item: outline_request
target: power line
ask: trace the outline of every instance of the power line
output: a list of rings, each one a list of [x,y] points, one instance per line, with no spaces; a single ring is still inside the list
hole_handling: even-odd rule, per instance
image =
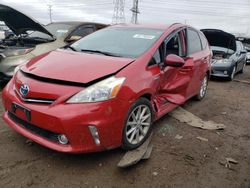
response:
[[[48,6],[49,13],[50,23],[52,23],[52,4],[48,4],[47,6]]]
[[[114,11],[113,13],[112,24],[116,24],[125,23],[125,11],[124,13],[125,0],[114,0]]]
[[[138,14],[140,13],[138,7],[138,0],[134,0],[133,5],[134,6],[130,9],[132,12],[131,24],[132,23],[137,24],[138,20]]]

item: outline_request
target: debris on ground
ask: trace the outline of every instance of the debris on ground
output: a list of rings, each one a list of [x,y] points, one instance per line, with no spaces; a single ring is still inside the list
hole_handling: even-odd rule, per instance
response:
[[[195,159],[191,156],[187,154],[184,156],[185,161],[186,160],[193,160]]]
[[[153,146],[151,145],[150,144],[150,143],[152,139],[152,132],[151,134],[143,144],[139,147],[133,150],[127,151],[123,157],[122,158],[117,165],[119,167],[124,168],[137,164],[140,160],[145,159],[149,159],[150,156],[152,151]]]
[[[221,112],[221,115],[226,115],[228,113],[226,112]]]
[[[184,137],[178,134],[175,136],[175,139],[182,139]]]
[[[32,140],[27,139],[25,142],[28,146],[32,146],[34,144]]]
[[[230,163],[237,164],[238,164],[238,161],[234,160],[236,159],[230,158],[226,158],[226,161]]]
[[[205,138],[199,136],[197,137],[196,138],[202,141],[208,142],[208,140],[209,139]]]
[[[166,133],[170,133],[172,131],[172,127],[168,124],[166,124],[162,126],[159,131],[162,135],[162,136],[166,136]]]
[[[178,107],[173,111],[168,114],[173,117],[183,123],[186,123],[191,126],[203,129],[212,130],[217,130],[224,129],[225,127],[225,125],[223,124],[216,123],[212,121],[204,121],[190,112],[189,112],[184,109],[180,107]]]
[[[235,79],[232,81],[244,83],[246,84],[250,84],[250,81],[245,80],[241,80]]]
[[[153,174],[152,172],[153,176],[157,176],[158,174],[158,172],[153,172]]]
[[[219,164],[220,164],[231,170],[236,170],[233,168],[232,167],[231,163],[232,164],[238,164],[238,161],[234,160],[236,159],[230,158],[225,158],[225,161],[220,161]]]

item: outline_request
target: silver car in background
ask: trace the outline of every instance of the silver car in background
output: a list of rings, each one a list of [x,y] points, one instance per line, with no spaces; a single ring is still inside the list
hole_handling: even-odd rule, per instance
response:
[[[4,39],[0,40],[0,83],[4,83],[10,80],[14,73],[15,68],[20,65],[25,63],[34,57],[67,45],[97,30],[101,29],[107,26],[103,24],[86,22],[57,22],[53,23],[43,26],[34,20],[30,18],[22,13],[10,7],[0,4],[0,21],[4,22],[13,32],[16,35],[12,35]]]

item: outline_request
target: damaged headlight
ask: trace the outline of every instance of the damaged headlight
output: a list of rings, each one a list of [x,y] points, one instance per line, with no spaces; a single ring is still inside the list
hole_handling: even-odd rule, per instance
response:
[[[221,64],[225,64],[230,63],[229,59],[218,59],[220,60],[215,60],[214,63]]]
[[[4,52],[4,55],[7,57],[15,56],[24,55],[32,51],[34,48],[25,48],[23,49],[9,49]]]
[[[77,103],[94,102],[98,102],[108,100],[116,97],[121,87],[125,80],[125,77],[120,77],[118,78],[114,76],[112,76],[89,87],[88,87],[76,94],[67,101],[67,103]]]

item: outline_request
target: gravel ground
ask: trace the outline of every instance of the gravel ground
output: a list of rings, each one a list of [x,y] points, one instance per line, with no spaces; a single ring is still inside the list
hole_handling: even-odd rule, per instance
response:
[[[176,188],[181,187],[189,188],[204,187],[208,188],[212,187],[225,188],[250,188],[250,84],[235,82],[231,82],[220,80],[214,80],[209,83],[207,95],[203,101],[199,102],[191,100],[182,107],[205,120],[212,120],[216,122],[225,124],[227,126],[225,130],[217,131],[211,131],[194,128],[186,124],[180,122],[167,115],[162,118],[154,124],[154,133],[152,141],[154,146],[151,158],[127,169],[120,169],[115,167],[125,152],[119,149],[99,153],[74,155],[58,153],[45,148],[34,143],[27,142],[25,138],[6,126],[6,124],[0,119],[0,187],[8,188],[9,187],[61,187],[91,187],[95,188],[108,187],[172,187]],[[250,66],[248,66],[246,72],[242,75],[237,75],[236,78],[250,81]],[[229,169],[223,164],[228,156],[238,161],[238,164],[231,164]],[[208,141],[202,141],[196,138],[199,136],[208,139]],[[0,113],[3,112],[2,106]]]

